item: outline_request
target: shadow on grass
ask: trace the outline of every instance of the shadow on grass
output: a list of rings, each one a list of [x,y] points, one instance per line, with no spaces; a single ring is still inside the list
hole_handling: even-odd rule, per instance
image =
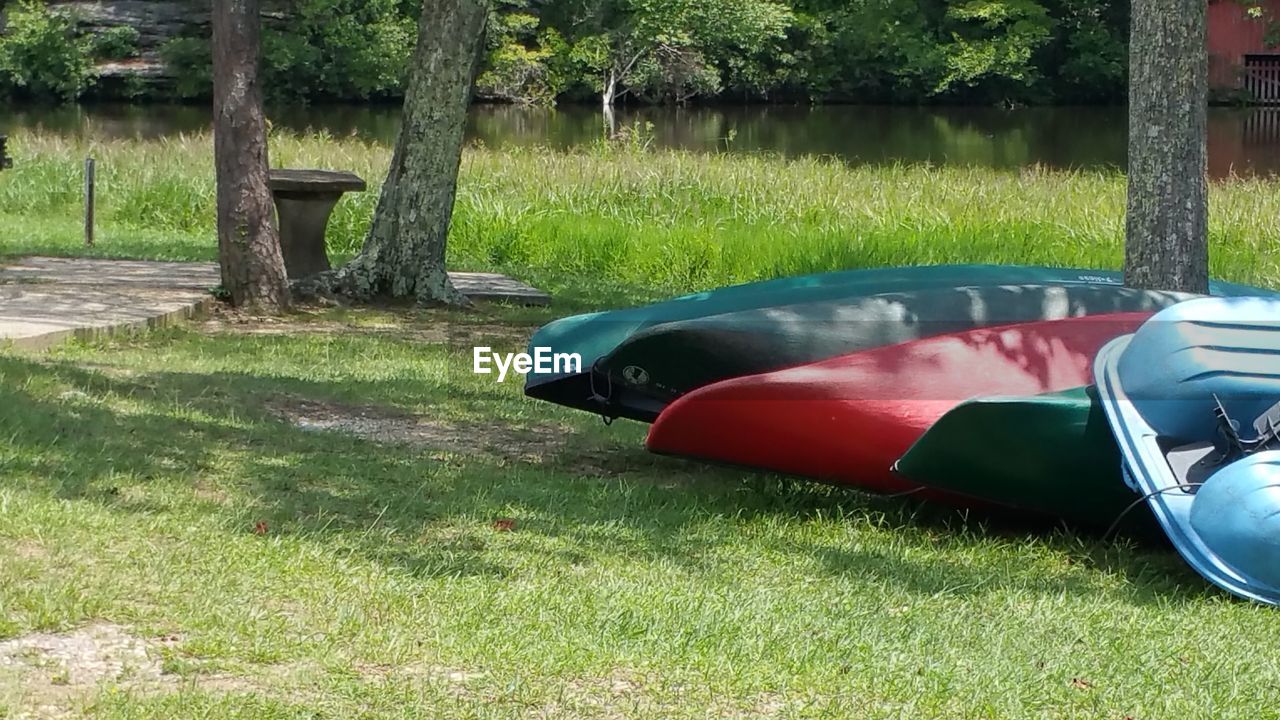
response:
[[[594,418],[561,414],[564,437],[535,460],[408,444],[388,445],[339,433],[307,431],[273,416],[266,402],[282,396],[447,408],[453,404],[512,425],[546,421],[529,419],[528,402],[514,393],[494,393],[418,377],[330,382],[267,374],[165,371],[110,375],[73,364],[0,356],[0,435],[9,444],[5,474],[38,493],[94,502],[123,512],[198,513],[216,518],[232,532],[251,532],[255,522],[266,522],[273,533],[296,534],[356,551],[371,559],[422,577],[509,576],[523,567],[509,552],[553,562],[584,563],[600,557],[651,558],[696,567],[717,551],[733,552],[736,531],[704,532],[707,523],[788,522],[827,517],[897,533],[905,553],[841,542],[838,547],[794,532],[770,534],[764,543],[827,574],[886,580],[920,596],[984,593],[1010,585],[1028,586],[1028,578],[1001,566],[958,564],[933,551],[940,545],[1046,546],[1069,562],[1089,564],[1128,579],[1127,599],[1140,603],[1196,598],[1199,584],[1172,556],[1107,545],[1069,532],[1033,540],[1051,527],[1002,516],[976,517],[906,499],[875,498],[805,482],[757,476],[646,454],[634,429],[597,430]],[[1082,573],[1068,571],[1030,588],[1048,595],[1101,593]],[[493,520],[515,517],[522,540],[492,554]],[[221,341],[199,337],[193,352],[204,352]]]

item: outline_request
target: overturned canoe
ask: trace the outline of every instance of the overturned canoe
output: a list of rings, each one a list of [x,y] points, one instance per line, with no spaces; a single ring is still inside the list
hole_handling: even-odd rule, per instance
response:
[[[984,397],[964,402],[941,417],[918,439],[895,465],[895,470],[906,479],[929,488],[1099,528],[1107,528],[1129,509],[1124,525],[1129,530],[1151,531],[1149,511],[1129,508],[1139,496],[1122,481],[1120,455],[1093,387],[1081,387],[1058,393],[1023,396]]]
[[[721,381],[687,394],[666,407],[650,430],[646,445],[655,452],[803,476],[880,493],[918,491],[920,485],[892,472],[892,464],[940,417],[971,397],[1000,394],[1033,395],[1081,386],[1089,382],[1092,359],[1103,344],[1136,328],[1150,313],[1131,313],[1035,322],[1006,327],[980,329],[885,346],[790,369]],[[969,500],[951,492],[933,494],[965,504]]]
[[[554,321],[539,329],[530,342],[530,348],[545,347],[556,353],[576,353],[582,358],[582,373],[546,372],[527,375],[525,391],[528,396],[572,407],[599,411],[588,370],[600,359],[636,333],[659,324],[769,307],[855,298],[894,292],[909,292],[934,288],[1023,284],[1094,285],[1121,285],[1121,273],[1100,270],[997,265],[941,265],[935,266],[874,268],[833,272],[755,282],[690,294],[647,306],[573,316]],[[1223,284],[1218,288],[1228,294],[1239,294],[1235,285]]]
[[[1257,298],[1206,298],[1184,303],[1156,315],[1132,335],[1116,339],[1098,353],[1095,370],[1100,401],[1119,446],[1128,482],[1143,496],[1160,525],[1187,563],[1212,583],[1242,597],[1269,604],[1280,604],[1280,402],[1280,300]]]
[[[669,403],[689,391],[726,379],[764,373],[856,352],[934,336],[985,327],[1126,312],[1152,312],[1195,296],[1179,293],[1135,289],[1113,285],[1006,285],[978,287],[938,288],[824,302],[764,308],[659,325],[637,333],[597,362],[592,372],[600,413],[650,421]]]

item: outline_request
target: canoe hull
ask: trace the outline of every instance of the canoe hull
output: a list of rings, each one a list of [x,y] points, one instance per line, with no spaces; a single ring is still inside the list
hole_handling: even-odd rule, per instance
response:
[[[688,294],[650,305],[562,318],[544,326],[531,338],[531,346],[553,347],[558,352],[578,352],[587,365],[611,351],[621,342],[634,333],[654,325],[765,307],[824,301],[892,292],[909,292],[928,288],[1014,284],[1122,285],[1122,274],[1113,271],[1025,266],[968,264],[903,267],[886,267],[839,271],[759,281]],[[554,374],[528,376],[533,383],[555,379]]]
[[[942,265],[934,266],[871,268],[774,279],[694,293],[646,306],[561,318],[539,329],[530,341],[530,348],[547,347],[558,353],[578,353],[583,360],[583,373],[530,373],[526,378],[525,392],[529,397],[584,410],[652,422],[666,401],[652,399],[619,385],[614,387],[611,403],[602,402],[590,376],[592,367],[634,334],[657,325],[762,308],[865,297],[879,294],[943,288],[1016,284],[1052,284],[1076,286],[1121,286],[1122,274],[1113,271],[1027,266],[985,265]],[[600,384],[609,387],[607,373]]]
[[[1149,314],[1129,313],[981,329],[872,349],[790,369],[722,381],[687,394],[666,408],[651,429],[646,444],[654,452],[751,467],[846,485],[877,493],[919,492],[922,486],[892,472],[892,465],[940,417],[971,397],[995,394],[1039,394],[1088,384],[1092,359],[1102,344],[1137,327]],[[952,492],[933,492],[933,496],[967,504],[971,501]]]
[[[866,350],[985,327],[1127,312],[1152,312],[1192,297],[1186,294],[1132,289],[1116,286],[1007,285],[1003,286],[929,289],[911,293],[894,293],[840,301],[760,309],[660,325],[634,335],[593,367],[596,386],[610,386],[618,394],[600,402],[612,414],[652,421],[652,411],[691,391],[725,379],[760,374]]]
[[[1153,529],[1149,511],[1129,508],[1139,497],[1122,480],[1120,455],[1094,388],[1090,387],[1034,396],[985,397],[967,401],[945,414],[922,435],[894,466],[900,475],[926,487],[1096,528],[1107,528],[1129,509],[1123,528],[1148,533]]]

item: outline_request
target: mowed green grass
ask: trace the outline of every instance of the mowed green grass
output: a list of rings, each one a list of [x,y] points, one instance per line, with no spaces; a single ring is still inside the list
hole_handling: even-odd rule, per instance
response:
[[[454,269],[508,271],[564,295],[595,287],[594,298],[648,298],[765,278],[855,267],[963,262],[1025,263],[1104,268],[1121,265],[1126,182],[1119,173],[1028,170],[1015,173],[979,168],[904,166],[851,166],[823,159],[784,160],[764,155],[699,154],[638,149],[634,144],[572,150],[468,148],[464,155],[449,256]],[[22,131],[9,140],[16,167],[0,174],[0,252],[120,256],[165,259],[211,259],[215,256],[212,148],[208,134],[153,140],[93,140]],[[1273,250],[1280,242],[1280,182],[1239,178],[1213,185],[1211,196],[1212,269],[1216,277],[1265,285],[1280,285],[1280,262]],[[280,134],[270,140],[273,166],[347,168],[370,180],[370,191],[344,197],[328,228],[330,251],[336,261],[349,257],[362,243],[389,160],[389,149],[356,139]],[[98,247],[82,247],[81,169],[84,156],[98,158]]]
[[[903,167],[851,168],[832,162],[595,148],[577,152],[467,150],[450,253],[453,268],[505,270],[556,292],[552,310],[454,313],[365,310],[309,311],[277,323],[227,321],[32,354],[0,350],[0,642],[111,622],[148,644],[166,672],[159,681],[39,682],[0,666],[0,718],[44,701],[94,718],[334,718],[1262,718],[1280,716],[1280,614],[1214,591],[1164,546],[973,514],[645,454],[642,425],[599,419],[523,399],[518,384],[470,374],[471,346],[519,349],[535,325],[572,309],[594,308],[763,277],[868,265],[982,261],[1113,267],[1120,264],[1124,183],[1119,175]],[[96,143],[22,132],[10,142],[18,164],[0,175],[0,252],[212,260],[213,191],[209,137]],[[1257,284],[1280,285],[1274,253],[1280,204],[1272,182],[1239,180],[1213,186],[1214,274]],[[273,137],[276,164],[352,169],[377,183],[388,151],[348,139]],[[338,260],[357,249],[377,197],[375,191],[345,198],[331,223],[330,250]],[[85,154],[99,158],[99,246],[80,247],[79,166]],[[322,425],[341,417],[362,433],[300,427],[289,415]]]
[[[1040,526],[648,455],[642,449],[643,427],[623,420],[607,428],[595,417],[525,400],[518,386],[469,373],[472,345],[516,349],[543,315],[489,309],[470,314],[316,310],[277,324],[222,322],[33,354],[0,355],[0,640],[106,622],[124,627],[163,656],[163,682],[31,687],[0,671],[0,716],[20,711],[49,691],[77,713],[104,718],[1244,718],[1275,717],[1280,697],[1280,613],[1214,591],[1165,547]],[[392,420],[372,437],[298,426],[279,413]]]

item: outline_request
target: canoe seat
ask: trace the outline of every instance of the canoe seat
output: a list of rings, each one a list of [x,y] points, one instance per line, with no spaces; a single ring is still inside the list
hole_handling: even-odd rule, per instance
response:
[[[1119,361],[1118,374],[1125,393],[1151,428],[1164,437],[1176,440],[1205,440],[1216,436],[1218,428],[1217,412],[1220,404],[1236,417],[1254,418],[1264,416],[1280,396],[1280,300],[1258,298],[1214,298],[1184,302],[1163,311],[1140,328]]]

